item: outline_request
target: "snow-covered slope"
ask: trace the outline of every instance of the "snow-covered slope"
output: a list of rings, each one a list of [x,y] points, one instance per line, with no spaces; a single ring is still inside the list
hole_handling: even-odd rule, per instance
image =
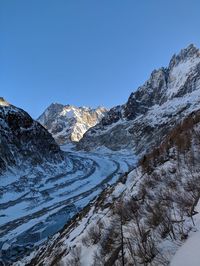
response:
[[[196,222],[195,225],[197,229],[198,230],[194,230],[186,241],[178,250],[172,259],[170,266],[199,266],[200,264],[200,256],[199,252],[200,242],[200,203],[198,203],[196,210],[198,213],[195,218]]]
[[[87,131],[84,136],[76,146],[80,149],[90,150],[103,145],[111,149],[116,150],[127,148],[133,149],[135,153],[140,154],[158,144],[167,132],[182,119],[194,110],[198,109],[200,105],[200,51],[193,44],[184,49],[179,54],[173,56],[167,68],[162,68],[153,71],[148,81],[135,92],[131,94],[126,104],[112,108],[104,117],[99,124]],[[157,137],[155,138],[155,133]]]
[[[58,144],[65,144],[69,142],[76,142],[80,140],[88,129],[96,125],[103,117],[107,110],[103,107],[99,107],[95,109],[93,109],[86,107],[77,107],[69,105],[64,105],[55,103],[50,105],[38,119],[38,120],[54,137]]]
[[[104,190],[95,202],[86,207],[75,219],[37,251],[23,261],[24,265],[31,260],[31,265],[43,265],[47,266],[60,265],[100,266],[111,265],[122,265],[122,249],[123,251],[125,265],[166,266],[172,261],[172,266],[188,265],[196,266],[198,261],[197,248],[194,244],[199,244],[199,233],[193,233],[199,229],[199,214],[200,182],[199,174],[200,170],[200,144],[199,140],[200,132],[200,110],[192,113],[184,119],[182,123],[173,128],[158,147],[142,158],[138,166],[115,185]],[[173,258],[174,254],[185,241],[187,242]],[[191,253],[187,251],[193,249]],[[184,262],[182,256],[186,258]],[[194,253],[195,257],[191,257]]]

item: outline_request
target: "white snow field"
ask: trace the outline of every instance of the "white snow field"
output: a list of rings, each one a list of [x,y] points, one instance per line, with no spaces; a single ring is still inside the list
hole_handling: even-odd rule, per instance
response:
[[[198,213],[195,217],[195,226],[197,231],[191,233],[189,237],[183,245],[178,249],[176,253],[172,259],[170,266],[200,266],[200,202],[199,202],[196,208],[196,209]]]

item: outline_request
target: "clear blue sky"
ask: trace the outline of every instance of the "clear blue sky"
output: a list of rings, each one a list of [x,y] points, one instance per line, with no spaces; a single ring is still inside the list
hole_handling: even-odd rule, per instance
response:
[[[200,48],[200,0],[194,0],[0,0],[0,85],[1,91],[0,96],[4,97],[13,104],[27,110],[35,119],[51,102],[59,102],[65,104],[83,105],[94,107],[101,105],[111,107],[125,102],[129,95],[133,91],[147,79],[153,69],[167,65],[172,55],[192,42]]]

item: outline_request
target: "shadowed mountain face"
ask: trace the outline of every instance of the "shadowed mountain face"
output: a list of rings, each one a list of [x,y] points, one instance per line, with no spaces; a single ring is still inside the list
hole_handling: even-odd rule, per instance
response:
[[[77,107],[69,105],[64,105],[55,103],[50,105],[38,119],[38,120],[53,136],[58,144],[64,144],[72,142],[76,142],[80,140],[88,129],[96,125],[103,117],[107,111],[104,107],[100,107],[93,109],[85,107]]]
[[[31,166],[35,166],[43,164],[44,162],[53,163],[61,163],[64,157],[62,152],[59,147],[55,142],[53,138],[49,132],[43,127],[39,123],[35,121],[23,110],[11,105],[2,98],[0,100],[0,140],[0,169],[1,173],[7,170],[12,167],[21,168],[25,168]]]
[[[114,150],[118,150],[124,148],[129,148],[133,149],[135,153],[139,154],[146,151],[151,147],[158,144],[159,142],[168,131],[171,128],[188,114],[200,107],[200,51],[193,44],[184,49],[179,54],[173,56],[167,68],[162,68],[153,71],[148,81],[135,92],[131,94],[126,104],[112,108],[104,117],[99,124],[87,131],[87,132],[77,145],[79,149],[91,150],[102,145]],[[157,137],[155,138],[155,133]]]

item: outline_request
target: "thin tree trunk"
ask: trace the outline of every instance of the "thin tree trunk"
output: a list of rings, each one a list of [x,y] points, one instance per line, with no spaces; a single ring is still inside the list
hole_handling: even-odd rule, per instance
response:
[[[122,266],[125,266],[124,255],[124,242],[123,231],[122,218],[122,214],[120,215],[121,229],[121,240],[122,248],[121,246],[122,256]]]

